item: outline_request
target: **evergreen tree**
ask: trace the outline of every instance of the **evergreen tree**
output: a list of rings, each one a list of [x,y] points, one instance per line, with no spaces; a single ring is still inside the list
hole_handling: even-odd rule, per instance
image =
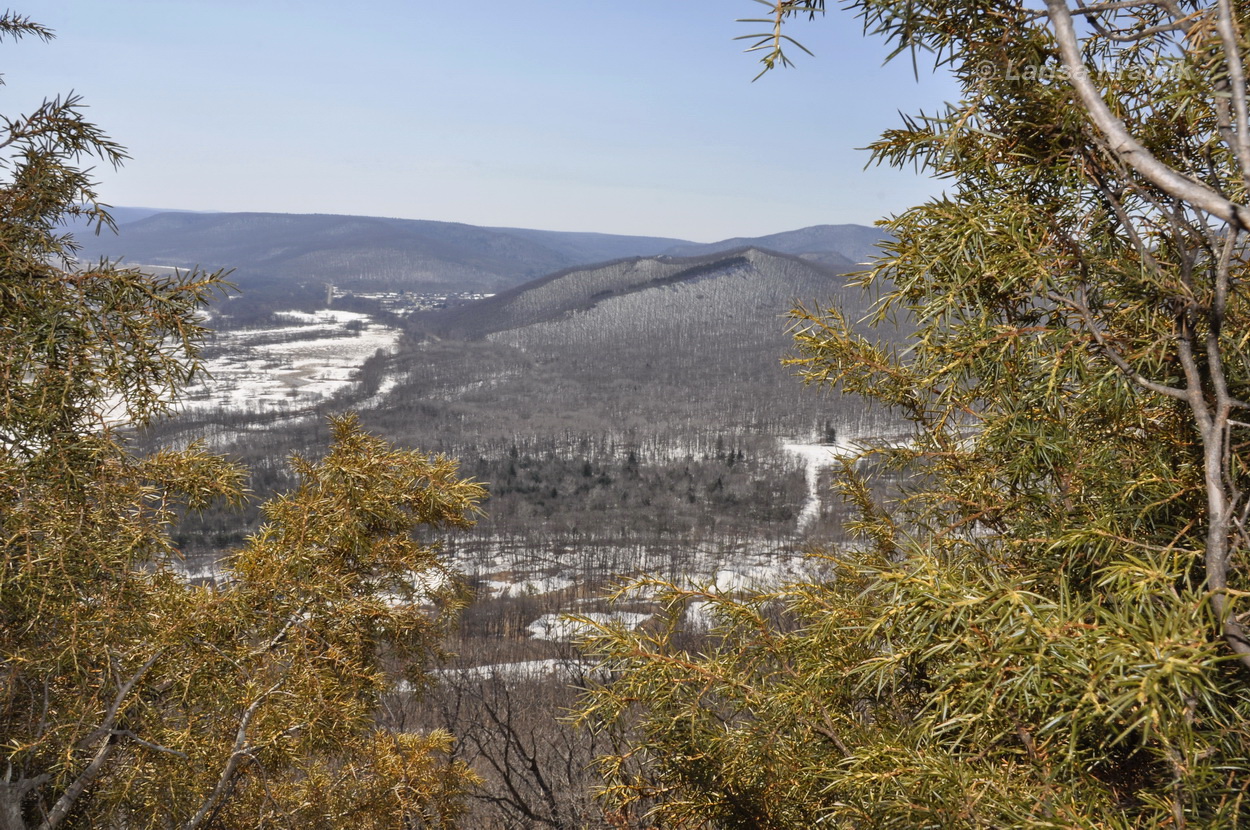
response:
[[[882,294],[871,324],[897,316],[915,327],[907,349],[890,349],[836,309],[795,312],[799,367],[806,379],[887,404],[911,425],[905,444],[871,444],[842,472],[841,489],[859,508],[860,549],[825,553],[834,576],[732,597],[673,584],[647,583],[666,610],[656,625],[631,632],[603,626],[592,646],[614,678],[586,696],[582,718],[632,735],[632,747],[603,761],[606,797],[620,804],[650,803],[663,826],[770,827],[1233,827],[1250,820],[1250,644],[1245,633],[1250,373],[1246,364],[1250,143],[1245,68],[1250,5],[1233,0],[1025,5],[1005,0],[930,3],[854,0],[867,31],[887,37],[899,54],[929,53],[961,83],[962,100],[886,133],[872,148],[877,162],[919,166],[947,182],[945,194],[884,223],[894,239],[862,281]],[[767,68],[785,63],[783,23],[788,16],[824,11],[822,2],[776,0],[768,32],[756,39]],[[863,477],[871,469],[906,473],[904,492],[882,504]],[[715,622],[707,637],[691,638],[689,609],[694,600]]]
[[[66,222],[110,223],[81,162],[92,157],[117,165],[125,153],[84,117],[77,97],[49,100],[31,114],[0,123],[5,179],[0,185],[0,830],[52,830],[63,827],[187,828],[230,827],[404,828],[445,825],[455,814],[472,774],[447,759],[450,735],[393,734],[377,726],[380,697],[404,683],[418,686],[458,595],[428,531],[470,524],[483,489],[458,477],[452,461],[391,449],[346,418],[334,422],[335,445],[321,462],[295,460],[300,486],[266,506],[267,524],[225,563],[217,584],[199,584],[183,573],[168,531],[182,512],[244,497],[244,471],[198,445],[141,456],[129,448],[124,435],[172,407],[181,388],[199,371],[200,308],[223,285],[222,275],[193,272],[160,278],[105,262],[79,264]],[[50,31],[17,14],[0,15],[0,35],[49,37]]]

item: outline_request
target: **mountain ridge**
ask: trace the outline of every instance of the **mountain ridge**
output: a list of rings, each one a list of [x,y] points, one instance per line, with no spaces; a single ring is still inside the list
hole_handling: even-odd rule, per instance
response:
[[[888,236],[875,227],[852,224],[823,224],[757,237],[736,237],[711,243],[682,243],[664,251],[667,256],[687,256],[714,253],[742,247],[752,247],[801,256],[834,252],[847,261],[825,263],[832,265],[859,265],[879,254],[877,245]]]
[[[468,305],[419,316],[418,320],[430,331],[452,336],[479,338],[502,331],[547,322],[574,312],[587,311],[609,298],[684,282],[711,272],[741,264],[753,264],[761,258],[786,261],[834,282],[840,280],[843,271],[801,257],[752,247],[739,248],[689,257],[634,257],[565,269],[508,289],[489,298]],[[795,301],[811,298],[794,297]]]
[[[752,424],[774,436],[810,434],[824,418],[821,402],[804,391],[780,359],[792,346],[786,314],[799,304],[838,305],[853,319],[866,315],[873,297],[837,271],[797,256],[748,248],[690,258],[631,258],[552,274],[467,305],[414,315],[408,319],[408,345],[383,359],[388,375],[399,380],[385,407],[369,414],[396,436],[456,454],[459,434],[487,441],[511,434],[518,418],[544,430],[583,432],[653,431],[673,435],[704,431],[715,424]],[[446,422],[454,428],[438,436],[427,433],[432,424]],[[859,413],[847,413],[843,428],[859,422]],[[422,408],[430,416],[413,422],[411,413]]]
[[[857,261],[882,235],[874,229],[855,225],[817,226],[755,238],[741,237],[714,243],[696,243],[673,238],[477,226],[464,223],[334,214],[204,213],[136,208],[113,208],[119,220],[117,234],[78,233],[82,259],[121,258],[134,265],[233,269],[233,279],[247,290],[301,288],[315,296],[328,282],[355,290],[397,290],[496,293],[558,271],[631,257],[704,255],[748,247],[774,250],[841,268]]]

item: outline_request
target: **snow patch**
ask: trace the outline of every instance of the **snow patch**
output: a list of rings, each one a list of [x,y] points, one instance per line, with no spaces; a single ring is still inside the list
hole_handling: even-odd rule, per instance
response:
[[[586,636],[594,631],[594,626],[583,620],[567,618],[558,613],[549,613],[540,617],[527,627],[531,637],[535,639],[566,642]],[[631,629],[635,628],[651,617],[651,614],[630,612],[592,612],[580,615],[592,623],[604,625],[616,623]]]
[[[574,579],[560,576],[530,578],[520,582],[511,582],[495,580],[489,580],[485,582],[486,587],[491,591],[492,595],[503,598],[516,598],[528,596],[536,596],[556,592],[573,586],[577,584]]]
[[[435,672],[436,676],[476,680],[500,679],[506,682],[514,682],[530,680],[540,680],[554,677],[566,681],[581,677],[596,667],[595,663],[589,661],[553,658],[516,662],[484,665],[467,668],[443,669]]]
[[[832,444],[814,443],[786,443],[782,445],[783,451],[796,456],[804,463],[808,490],[807,498],[799,514],[796,531],[801,536],[819,517],[823,501],[820,485],[820,477],[823,470],[838,464],[844,459],[853,457],[861,451],[857,446],[848,442],[840,441]]]
[[[373,322],[367,313],[328,309],[315,312],[283,311],[274,313],[277,318],[291,321],[294,325],[220,332],[210,343],[210,353],[217,353],[203,362],[208,375],[186,389],[180,397],[179,408],[183,411],[215,409],[256,414],[305,411],[356,384],[356,374],[365,361],[378,352],[394,352],[402,333],[399,329]],[[369,401],[379,403],[393,387],[381,388]]]
[[[307,324],[326,323],[344,324],[355,321],[369,321],[369,315],[364,313],[333,309],[323,309],[312,312],[305,312],[290,310],[274,312],[274,317]]]

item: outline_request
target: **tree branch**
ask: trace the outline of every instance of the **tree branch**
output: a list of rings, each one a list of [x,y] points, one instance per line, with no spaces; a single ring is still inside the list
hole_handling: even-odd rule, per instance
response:
[[[1202,183],[1184,176],[1162,162],[1130,134],[1122,121],[1113,114],[1094,85],[1082,61],[1071,13],[1064,0],[1045,0],[1061,59],[1067,72],[1067,76],[1090,119],[1109,141],[1112,150],[1126,161],[1131,168],[1165,192],[1198,209],[1218,217],[1239,229],[1250,228],[1250,209],[1231,201]]]
[[[1239,40],[1230,0],[1217,0],[1217,28],[1224,50],[1235,122],[1233,131],[1235,156],[1245,185],[1250,188],[1250,119],[1248,115],[1246,89],[1246,78],[1239,48]]]
[[[1101,350],[1133,383],[1146,390],[1180,400],[1189,400],[1189,390],[1172,387],[1152,381],[1139,373],[1111,345],[1095,321],[1092,313],[1086,304],[1074,298],[1054,292],[1047,292],[1047,298],[1066,306],[1077,313],[1084,327],[1094,338]]]
[[[95,778],[117,746],[117,737],[113,732],[113,726],[124,703],[136,686],[164,652],[163,648],[157,650],[119,690],[108,710],[99,728],[92,734],[104,737],[103,742],[88,765],[66,789],[39,826],[37,830],[53,830],[61,824],[86,789]]]
[[[280,681],[258,696],[247,708],[241,718],[232,751],[213,791],[201,806],[197,812],[184,826],[184,830],[196,830],[214,811],[224,798],[229,789],[243,758],[250,756],[250,749],[245,749],[247,741],[247,731],[253,718],[263,702],[281,686],[284,681]]]

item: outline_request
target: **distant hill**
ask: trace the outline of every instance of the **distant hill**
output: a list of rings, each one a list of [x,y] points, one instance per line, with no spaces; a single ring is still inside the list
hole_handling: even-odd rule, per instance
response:
[[[659,254],[677,242],[673,238],[626,236],[602,233],[548,231],[511,228],[489,228],[494,231],[521,238],[550,247],[568,257],[578,266],[637,256],[649,256]]]
[[[115,209],[119,233],[79,234],[83,259],[123,257],[132,264],[234,269],[234,279],[245,286],[257,283],[333,283],[360,290],[417,290],[494,292],[563,268],[625,256],[652,254],[682,241],[676,239],[488,228],[457,223],[319,214],[213,213],[166,212],[151,214],[139,209]]]
[[[753,273],[752,294],[738,310],[759,309],[766,312],[766,324],[771,326],[798,301],[843,292],[845,280],[840,276],[847,268],[832,268],[810,261],[750,247],[692,257],[639,257],[557,272],[495,295],[489,299],[422,317],[421,324],[444,335],[478,338],[502,331],[562,320],[592,312],[617,298],[664,289],[654,296],[665,296],[669,312],[688,322],[705,318],[707,300],[717,296],[706,291],[720,287],[719,280],[730,274]],[[698,297],[704,301],[684,307],[672,295],[679,287],[697,283],[704,287]],[[617,319],[615,325],[630,325],[627,321]],[[640,322],[640,332],[648,329]]]
[[[697,256],[745,247],[752,247],[801,256],[835,267],[854,265],[865,262],[880,254],[877,247],[886,235],[877,228],[851,224],[838,225],[820,225],[759,237],[738,237],[713,243],[682,243],[667,249],[662,253],[673,256]]]
[[[399,290],[495,293],[557,271],[624,258],[655,256],[699,256],[752,246],[800,256],[839,269],[866,258],[882,234],[864,226],[820,226],[768,236],[703,244],[670,238],[474,226],[460,223],[322,214],[202,213],[121,207],[113,209],[119,233],[78,233],[83,259],[120,258],[137,265],[235,269],[233,279],[248,292],[265,291],[283,296],[302,290],[310,297],[322,292],[326,282],[352,290]]]
[[[109,207],[108,211],[116,224],[120,225],[141,220],[160,213],[200,213],[200,215],[207,215],[202,212],[143,207]]]
[[[852,320],[866,312],[869,299],[836,270],[794,256],[749,248],[698,257],[637,258],[559,272],[462,307],[415,316],[411,321],[413,345],[388,359],[390,375],[402,379],[382,410],[370,416],[384,422],[389,433],[454,451],[455,434],[471,434],[478,440],[513,434],[520,418],[530,430],[621,434],[628,430],[674,435],[753,424],[769,435],[807,435],[827,419],[857,425],[867,412],[829,412],[827,402],[805,390],[779,360],[793,346],[785,315],[797,304],[838,304]],[[438,436],[409,434],[414,429],[425,432],[446,419],[453,432]],[[455,419],[435,414],[445,408]]]

